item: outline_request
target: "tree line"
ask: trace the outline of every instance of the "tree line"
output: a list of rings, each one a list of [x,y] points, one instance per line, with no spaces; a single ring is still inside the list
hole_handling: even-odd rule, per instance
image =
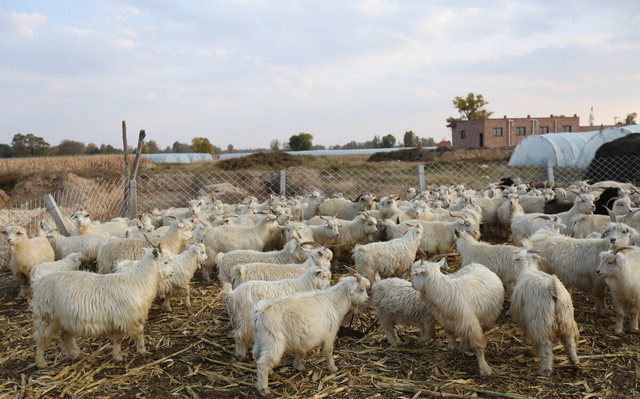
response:
[[[26,134],[17,133],[13,138],[10,144],[0,144],[0,158],[13,158],[51,156],[87,155],[106,154],[122,154],[123,150],[104,143],[99,146],[94,143],[85,143],[72,140],[63,140],[56,146],[52,146],[43,138],[30,133]],[[167,146],[163,150],[155,140],[150,140],[143,143],[140,151],[144,154],[167,153],[208,153],[213,155],[234,151],[234,146],[229,144],[225,151],[220,147],[212,144],[208,138],[196,137],[191,140],[191,144],[175,141],[172,146]],[[328,149],[324,146],[312,144],[313,135],[306,133],[300,133],[292,136],[287,143],[282,143],[276,139],[271,142],[270,147],[271,151],[289,150],[293,151],[316,150]],[[382,137],[376,135],[372,140],[361,142],[352,141],[342,145],[329,146],[329,149],[354,149],[391,148],[396,146],[396,137],[390,134]],[[408,131],[404,133],[402,144],[406,147],[428,147],[436,144],[433,138],[418,137],[413,131]],[[135,154],[136,148],[128,147],[129,153]]]
[[[63,140],[56,146],[52,146],[43,138],[30,133],[26,135],[19,133],[13,136],[11,144],[6,144],[0,143],[0,158],[16,158],[29,157],[52,156],[86,155],[107,154],[122,154],[123,150],[104,143],[99,146],[94,143],[86,144],[82,142],[71,140]],[[210,143],[209,139],[200,137],[192,138],[191,144],[176,141],[172,145],[162,149],[154,139],[143,143],[141,150],[142,154],[163,153],[191,153],[195,152],[200,153],[220,154],[224,151],[221,148]],[[130,147],[128,149],[129,153],[135,154],[137,149]],[[226,151],[231,152],[234,150],[233,145],[229,144]]]

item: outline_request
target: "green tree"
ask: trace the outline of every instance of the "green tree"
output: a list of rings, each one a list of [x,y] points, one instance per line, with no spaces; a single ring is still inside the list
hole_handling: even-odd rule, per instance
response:
[[[15,157],[26,157],[47,155],[51,145],[48,143],[41,137],[36,136],[32,134],[23,135],[19,133],[13,137],[11,148]]]
[[[227,148],[227,152],[230,153],[234,151],[234,146],[231,144],[229,144]]]
[[[291,136],[289,140],[289,146],[292,151],[302,151],[311,150],[313,147],[312,141],[313,139],[313,135],[306,133],[302,132],[297,135]]]
[[[0,158],[11,158],[13,155],[12,147],[7,144],[0,144]]]
[[[625,125],[631,125],[636,124],[637,113],[634,112],[632,113],[627,114],[626,118],[624,122]]]
[[[103,142],[100,147],[100,154],[122,154],[124,150],[117,149],[111,145],[105,145]],[[133,153],[131,150],[129,153]]]
[[[394,147],[396,143],[396,139],[393,135],[389,134],[387,135],[382,137],[382,148],[392,148]]]
[[[196,137],[192,139],[191,143],[191,147],[194,152],[199,153],[206,153],[213,154],[213,146],[210,142],[208,138]]]
[[[489,104],[481,94],[476,95],[473,93],[469,93],[465,98],[461,97],[456,97],[453,101],[453,105],[460,112],[461,117],[457,118],[453,117],[448,117],[447,122],[452,122],[456,120],[470,120],[487,119],[494,113],[482,108]]]
[[[375,135],[372,141],[373,148],[380,148],[381,146],[381,141],[379,136],[377,135]]]
[[[76,141],[70,140],[63,140],[55,149],[54,154],[59,156],[70,155],[81,155],[85,153],[86,147],[84,143]]]
[[[141,150],[143,154],[154,154],[159,153],[161,152],[160,148],[158,144],[155,140],[151,140],[143,143]]]
[[[85,154],[88,155],[94,155],[99,153],[100,151],[99,147],[94,143],[90,143],[86,145]]]
[[[417,138],[414,133],[413,131],[406,131],[404,135],[403,140],[404,146],[407,147],[414,147],[416,144]]]

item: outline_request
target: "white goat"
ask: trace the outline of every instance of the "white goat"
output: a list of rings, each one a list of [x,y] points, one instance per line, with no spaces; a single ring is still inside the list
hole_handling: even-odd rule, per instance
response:
[[[92,224],[90,213],[85,211],[76,211],[74,216],[78,223],[78,229],[72,235],[85,235],[94,233],[105,232],[109,233],[111,236],[123,238],[127,229],[130,226],[121,219],[118,219],[114,221],[103,223],[99,225]]]
[[[484,332],[493,326],[501,312],[504,299],[504,288],[498,276],[485,267],[479,264],[471,264],[461,269],[455,275],[443,275],[440,269],[441,265],[446,260],[442,259],[439,263],[419,261],[412,266],[413,287],[421,293],[433,315],[445,331],[447,337],[449,349],[453,351],[456,346],[456,337],[460,337],[459,351],[463,352],[472,349],[478,361],[481,376],[491,375],[492,371],[485,359],[485,348],[487,343]]]
[[[60,260],[52,262],[46,262],[35,265],[31,270],[30,275],[30,281],[31,287],[35,287],[40,280],[48,275],[59,271],[78,270],[81,264],[82,254],[80,253],[72,253]]]
[[[435,334],[435,319],[421,294],[413,288],[411,282],[398,278],[390,278],[375,283],[372,287],[372,299],[378,319],[389,343],[394,346],[400,342],[395,329],[395,325],[408,325],[420,328],[420,337],[418,343],[423,344],[430,340]]]
[[[231,282],[234,289],[243,282],[258,280],[269,281],[273,281],[296,278],[304,274],[309,268],[314,266],[325,267],[330,267],[330,262],[333,256],[331,250],[322,247],[311,250],[309,258],[305,262],[298,264],[253,263],[238,265],[232,269],[232,273]]]
[[[201,267],[201,264],[207,260],[206,250],[203,244],[193,244],[185,251],[180,254],[172,256],[169,264],[172,272],[171,277],[164,280],[159,295],[164,297],[164,310],[171,312],[170,298],[173,294],[178,293],[184,295],[184,304],[187,309],[191,308],[189,283],[193,276],[197,268]]]
[[[576,239],[545,230],[538,231],[530,237],[531,247],[542,252],[544,259],[540,263],[541,270],[550,274],[555,274],[567,287],[588,290],[595,299],[595,309],[597,314],[602,314],[605,309],[606,283],[604,279],[597,276],[596,271],[598,264],[598,255],[603,251],[607,251],[611,247],[623,247],[629,245],[629,227],[623,224],[610,223],[605,233],[606,237],[597,239]]]
[[[518,247],[504,244],[498,245],[494,245],[484,242],[477,241],[469,234],[456,229],[455,231],[457,251],[460,255],[462,267],[475,263],[479,263],[486,267],[497,275],[503,283],[507,297],[511,295],[512,290],[515,285],[517,276],[517,272],[512,263],[512,259],[513,251],[519,249]]]
[[[257,388],[262,395],[269,395],[268,376],[272,369],[279,364],[282,357],[286,352],[296,353],[294,364],[296,370],[304,370],[304,359],[307,352],[318,345],[322,345],[322,352],[327,364],[327,368],[332,372],[338,371],[333,359],[333,344],[341,321],[349,310],[357,308],[367,302],[368,298],[369,281],[357,275],[353,277],[344,277],[334,286],[324,290],[311,292],[273,300],[265,300],[258,302],[251,318],[255,339],[253,354],[257,364]]]
[[[74,338],[78,335],[92,337],[107,336],[113,341],[113,359],[120,362],[123,358],[120,352],[122,338],[126,335],[137,341],[137,349],[140,354],[146,354],[144,342],[143,327],[148,315],[148,310],[164,278],[169,277],[168,259],[159,248],[145,249],[145,255],[139,266],[127,273],[103,275],[80,271],[69,271],[50,274],[35,286],[31,306],[33,313],[34,337],[36,341],[36,362],[38,367],[43,368],[47,366],[43,353],[55,334],[59,333],[62,345],[70,359],[75,359],[81,354]]]
[[[357,196],[356,200],[350,200],[339,198],[326,199],[318,205],[317,211],[322,215],[327,216],[333,216],[347,220],[352,220],[361,212],[374,209],[375,196],[371,194]]]
[[[216,257],[215,262],[218,268],[218,278],[220,282],[227,283],[231,282],[233,268],[238,265],[252,263],[277,263],[281,264],[298,263],[304,262],[309,257],[309,251],[302,246],[305,244],[295,239],[287,244],[282,250],[265,252],[241,249],[228,252],[227,253],[219,252]]]
[[[9,266],[14,278],[20,286],[19,296],[23,297],[27,295],[29,291],[31,269],[36,265],[45,262],[53,262],[55,259],[55,253],[49,241],[44,237],[34,237],[29,239],[25,228],[18,226],[7,226],[2,232],[7,238],[10,248],[11,256]]]
[[[253,337],[251,329],[251,312],[255,305],[262,299],[271,299],[284,296],[289,296],[296,293],[327,288],[330,284],[331,274],[329,268],[311,267],[302,275],[296,278],[276,281],[249,281],[241,284],[235,289],[228,283],[223,283],[222,293],[225,299],[234,332],[235,345],[235,355],[240,361],[246,357],[247,348]]]
[[[217,254],[221,252],[228,252],[240,249],[248,249],[256,251],[262,251],[278,225],[276,216],[272,215],[264,215],[256,225],[251,227],[221,226],[210,230],[206,235],[203,242],[207,251],[208,261],[202,265],[202,277],[207,282],[211,281],[210,274],[210,270],[214,265]]]
[[[350,221],[342,222],[338,225],[339,235],[333,242],[334,246],[332,249],[333,253],[332,266],[336,265],[342,253],[350,251],[354,248],[356,244],[364,244],[373,241],[373,235],[377,234],[378,230],[377,225],[377,220],[366,212],[359,215]]]
[[[561,339],[568,357],[574,367],[578,366],[579,362],[576,352],[576,348],[579,335],[578,327],[574,319],[574,310],[570,294],[557,277],[538,270],[536,259],[542,259],[537,255],[524,249],[516,249],[513,255],[514,267],[518,272],[517,283],[513,290],[510,309],[514,320],[520,329],[524,338],[531,343],[533,355],[541,359],[538,374],[544,376],[549,376],[552,370],[553,358],[553,345],[557,338]]]
[[[178,219],[174,219],[171,224],[168,231],[159,238],[155,239],[141,239],[129,238],[123,239],[114,237],[100,246],[97,257],[97,264],[98,272],[104,274],[113,272],[117,263],[122,260],[137,260],[142,258],[144,254],[144,248],[149,248],[155,245],[160,244],[172,254],[179,254],[186,249],[187,241],[192,238],[192,234],[187,224],[183,221]]]
[[[392,277],[409,269],[413,263],[423,235],[423,230],[422,225],[418,224],[414,225],[408,224],[409,228],[402,237],[383,242],[376,242],[363,245],[356,245],[353,251],[353,257],[355,264],[355,270],[374,284],[382,278]]]
[[[619,334],[623,332],[623,322],[626,315],[630,320],[630,329],[636,333],[638,330],[638,314],[640,310],[640,249],[632,247],[622,247],[614,250],[600,253],[599,258],[600,262],[596,271],[599,277],[605,278],[611,291],[613,306],[615,314],[615,333]]]
[[[77,252],[82,254],[82,261],[85,265],[95,262],[96,260],[100,244],[107,241],[111,237],[107,232],[95,233],[79,236],[72,236],[66,237],[60,234],[59,230],[56,229],[47,231],[46,235],[55,253],[57,258],[64,258],[70,254]]]
[[[407,223],[412,224],[420,224],[423,228],[423,233],[419,248],[423,250],[426,254],[436,255],[451,252],[455,247],[455,238],[454,233],[456,228],[461,231],[465,231],[479,238],[479,231],[475,222],[471,219],[459,219],[449,222],[429,222],[417,220],[411,220],[397,225],[385,221],[386,233],[387,237],[391,239],[400,237],[405,233],[408,228]]]

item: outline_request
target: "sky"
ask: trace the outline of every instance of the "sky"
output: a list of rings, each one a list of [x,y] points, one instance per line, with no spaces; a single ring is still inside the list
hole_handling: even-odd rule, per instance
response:
[[[459,115],[451,101],[470,92],[483,95],[495,117],[542,117],[578,114],[582,125],[587,125],[592,106],[595,125],[609,125],[631,113],[640,111],[640,2],[636,0],[542,0],[536,1],[390,0],[261,0],[138,0],[72,1],[0,0],[0,143],[10,144],[15,133],[32,133],[55,145],[65,139],[122,147],[122,121],[126,120],[130,146],[141,128],[163,148],[177,141],[190,143],[192,137],[205,137],[223,149],[268,148],[274,138],[282,142],[301,132],[313,134],[313,143],[326,146],[371,140],[375,136],[394,135],[399,143],[408,129],[420,136],[446,141],[452,136],[445,119]]]

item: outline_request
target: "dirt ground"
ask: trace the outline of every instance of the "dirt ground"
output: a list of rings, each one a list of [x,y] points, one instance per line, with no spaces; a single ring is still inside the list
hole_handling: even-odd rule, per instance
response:
[[[637,333],[614,334],[612,311],[602,318],[595,315],[592,301],[585,293],[573,293],[575,316],[581,331],[578,352],[581,363],[579,370],[572,369],[560,344],[554,348],[556,358],[552,375],[548,378],[536,377],[538,362],[523,343],[511,318],[504,313],[488,334],[487,360],[495,372],[493,377],[479,377],[476,358],[470,353],[450,353],[442,330],[438,329],[436,337],[424,346],[417,345],[418,329],[411,327],[399,327],[400,347],[390,347],[381,328],[375,327],[362,339],[342,337],[336,341],[334,353],[339,371],[333,374],[327,370],[317,348],[309,355],[306,371],[298,372],[291,367],[292,357],[287,355],[271,377],[272,397],[303,398],[411,398],[424,397],[475,398],[631,398],[640,396],[639,337]],[[78,339],[83,355],[75,363],[66,358],[57,340],[46,350],[47,370],[38,370],[34,363],[35,348],[31,319],[26,300],[15,298],[17,287],[13,282],[0,299],[0,325],[3,331],[0,346],[0,397],[15,398],[247,398],[259,397],[255,388],[255,364],[252,360],[242,363],[234,362],[230,325],[218,284],[206,285],[196,276],[192,282],[192,310],[186,310],[181,301],[174,299],[174,313],[163,312],[160,302],[153,303],[145,329],[147,349],[152,353],[146,357],[138,355],[132,342],[126,339],[123,345],[125,361],[118,364],[111,359],[111,343],[106,339]],[[374,321],[375,313],[370,308],[352,326],[362,331]],[[454,271],[460,264],[456,256],[448,262]],[[335,280],[344,273],[343,266],[339,266]]]

